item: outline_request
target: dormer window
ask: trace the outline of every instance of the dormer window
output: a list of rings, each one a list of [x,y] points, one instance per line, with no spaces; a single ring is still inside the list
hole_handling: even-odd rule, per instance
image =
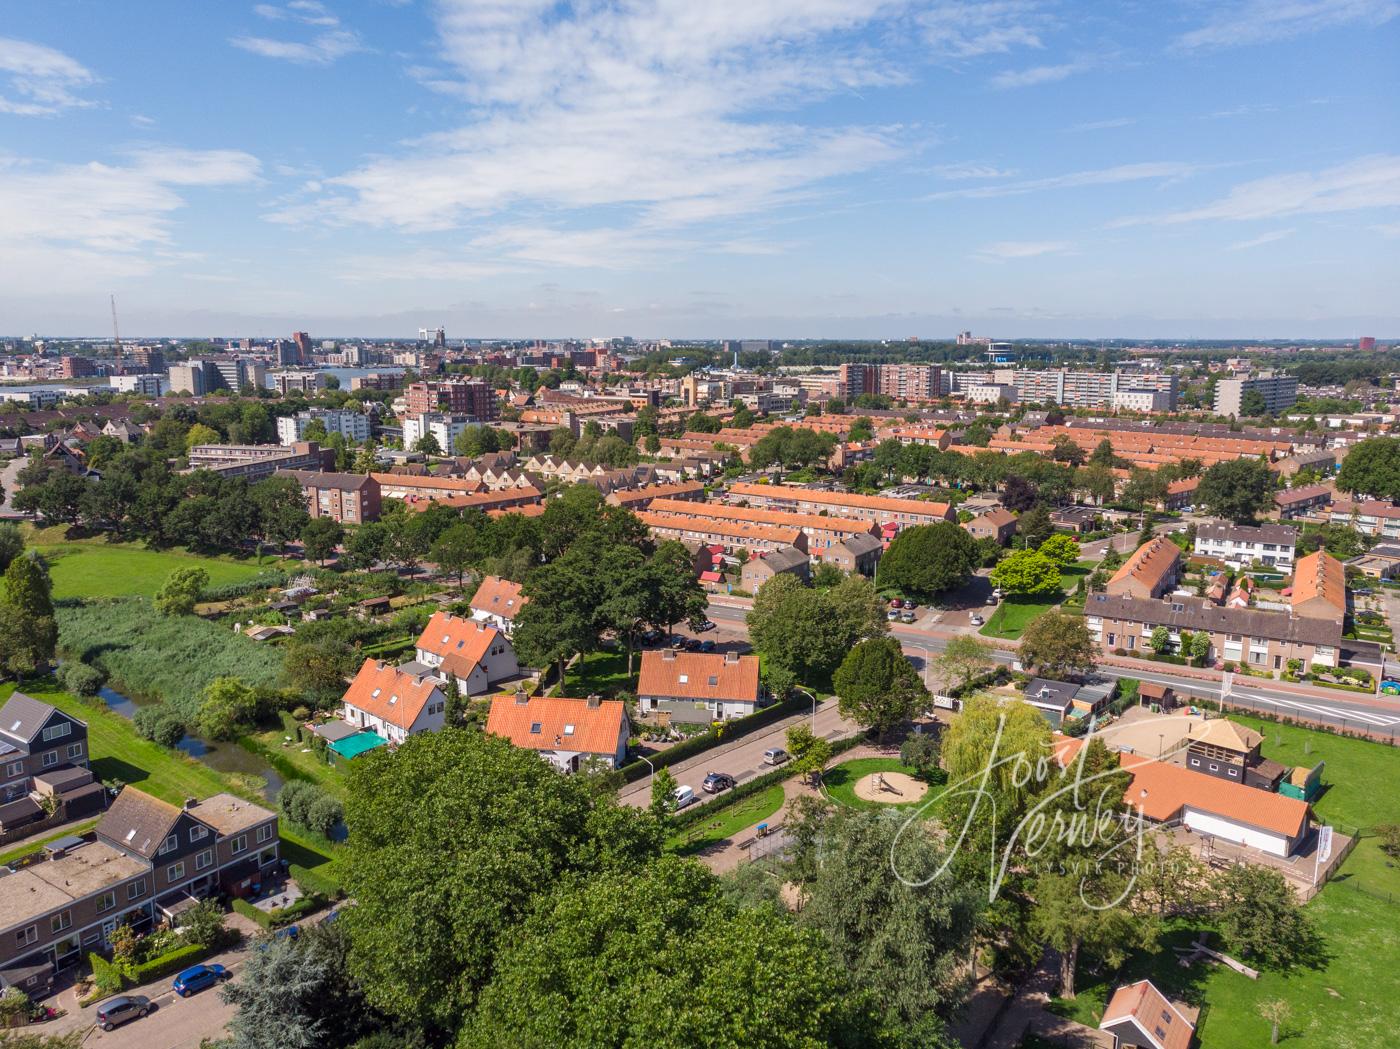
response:
[[[162,854],[172,851],[178,847],[178,839],[177,835],[172,834],[165,839],[159,851]]]

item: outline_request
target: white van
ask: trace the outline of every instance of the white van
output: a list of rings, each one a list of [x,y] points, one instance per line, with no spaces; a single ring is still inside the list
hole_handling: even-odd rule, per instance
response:
[[[685,785],[676,787],[673,793],[677,810],[682,809],[699,800],[692,787]]]

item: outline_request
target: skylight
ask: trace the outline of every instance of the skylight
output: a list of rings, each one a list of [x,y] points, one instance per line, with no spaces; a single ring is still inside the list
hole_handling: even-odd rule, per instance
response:
[[[572,724],[566,724],[564,730],[564,735],[571,736],[575,731],[575,726]]]
[[[530,734],[540,734],[542,730],[542,723],[538,722],[532,722],[530,728]]]

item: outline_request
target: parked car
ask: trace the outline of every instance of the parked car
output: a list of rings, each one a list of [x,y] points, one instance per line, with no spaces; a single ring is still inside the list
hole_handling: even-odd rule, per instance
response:
[[[900,618],[902,623],[909,624],[914,623],[916,618],[913,612],[905,609]]]
[[[969,621],[972,626],[981,626],[985,622],[984,617],[974,612],[970,617]]]
[[[659,644],[665,636],[659,631],[651,629],[644,632],[641,636],[641,642],[645,645],[654,645]]]
[[[764,752],[763,759],[765,764],[773,766],[781,765],[790,759],[790,755],[782,748],[770,748]]]
[[[669,646],[674,649],[679,649],[684,648],[687,639],[682,635],[672,634],[669,641]]]
[[[173,981],[173,990],[182,997],[188,997],[228,979],[231,974],[220,964],[200,964],[189,968],[178,974]]]
[[[697,638],[689,638],[684,645],[685,650],[689,652],[697,652],[701,650],[703,642]]]
[[[130,1021],[147,1016],[152,1007],[149,998],[139,995],[122,995],[107,1000],[98,1007],[96,1023],[105,1031],[109,1031]]]
[[[704,653],[711,653],[715,651],[717,647],[715,640],[707,639],[700,644],[700,651]]]
[[[732,789],[735,785],[735,780],[733,776],[720,772],[709,772],[702,784],[702,789],[708,794],[717,794],[728,789]]]
[[[887,620],[892,621],[896,621],[899,619],[900,613],[897,609],[892,607],[887,612]]]
[[[675,788],[673,794],[676,804],[676,810],[678,811],[693,803],[697,803],[699,800],[694,791],[690,786],[682,785]]]
[[[715,629],[716,625],[713,621],[706,619],[699,624],[696,628],[697,632],[706,632]]]

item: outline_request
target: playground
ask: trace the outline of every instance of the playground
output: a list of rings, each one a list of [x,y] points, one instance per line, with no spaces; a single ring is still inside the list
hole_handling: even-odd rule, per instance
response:
[[[853,787],[856,797],[864,801],[887,804],[906,804],[921,800],[929,789],[928,785],[905,772],[895,771],[877,771],[868,774],[857,780]]]

